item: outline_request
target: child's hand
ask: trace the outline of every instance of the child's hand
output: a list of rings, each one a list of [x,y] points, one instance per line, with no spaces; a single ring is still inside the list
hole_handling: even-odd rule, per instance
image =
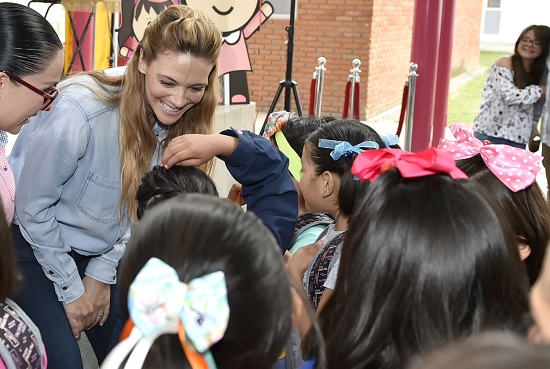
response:
[[[292,257],[292,258],[288,264],[287,269],[291,276],[297,278],[301,281],[306,270],[316,254],[323,245],[323,241],[319,240],[319,241],[304,247],[300,248]]]
[[[243,199],[242,194],[242,185],[239,183],[234,183],[231,188],[227,196],[227,200],[228,200],[237,204],[240,206],[246,205],[246,201]]]
[[[194,134],[186,134],[177,137],[171,140],[163,154],[162,159],[162,164],[168,169],[174,165],[191,166],[198,166],[210,160],[216,156],[228,156],[232,154],[238,145],[238,139],[234,137],[217,134],[212,135]]]

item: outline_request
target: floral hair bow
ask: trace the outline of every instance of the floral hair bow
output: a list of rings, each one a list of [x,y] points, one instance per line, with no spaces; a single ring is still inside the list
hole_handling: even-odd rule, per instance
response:
[[[288,120],[294,116],[294,113],[283,110],[284,111],[273,112],[268,116],[264,134],[263,135],[264,137],[269,138],[281,130]]]
[[[177,273],[171,266],[156,258],[151,258],[140,271],[130,287],[128,299],[129,314],[134,326],[129,336],[118,345],[107,358],[101,368],[119,368],[127,356],[128,360],[124,368],[141,368],[151,346],[158,337],[164,334],[177,334],[187,358],[193,369],[216,369],[217,367],[209,348],[224,336],[228,324],[229,314],[225,276],[223,272],[219,271],[194,279],[187,284],[179,281]]]
[[[454,124],[450,128],[456,140],[441,139],[438,148],[445,150],[456,160],[467,159],[479,154],[490,171],[505,185],[512,191],[517,192],[530,186],[535,182],[537,173],[540,171],[540,164],[542,157],[526,150],[502,144],[495,144],[485,143],[474,137],[471,128],[462,124]]]
[[[356,158],[351,169],[352,173],[364,182],[368,180],[372,182],[383,173],[392,168],[397,168],[403,178],[414,178],[428,176],[443,173],[449,174],[454,179],[465,179],[468,177],[463,172],[456,167],[456,164],[452,157],[443,151],[432,148],[417,153],[413,153],[398,149],[387,149],[365,151]]]
[[[363,149],[378,149],[379,147],[378,143],[371,141],[365,141],[360,143],[356,145],[352,145],[346,141],[341,141],[325,139],[319,139],[318,147],[321,148],[333,149],[330,155],[334,161],[339,160],[342,156],[348,161],[354,153],[359,154],[363,152]]]

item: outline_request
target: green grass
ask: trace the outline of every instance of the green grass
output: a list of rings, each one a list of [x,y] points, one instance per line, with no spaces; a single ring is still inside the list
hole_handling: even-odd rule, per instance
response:
[[[483,86],[488,74],[488,68],[487,71],[477,76],[450,94],[448,106],[448,115],[447,119],[448,125],[456,123],[463,123],[468,125],[472,125],[478,112]],[[500,56],[504,54],[500,52],[480,52],[480,65],[489,68],[496,60]]]

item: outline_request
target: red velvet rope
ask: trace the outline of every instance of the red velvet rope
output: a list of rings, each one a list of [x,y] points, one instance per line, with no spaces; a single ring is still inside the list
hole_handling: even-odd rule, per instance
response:
[[[311,82],[310,91],[309,113],[309,116],[314,116],[314,108],[316,97],[316,83],[317,81],[314,77]]]
[[[398,126],[396,134],[398,136],[400,136],[403,127],[404,121],[405,111],[407,110],[408,100],[408,93],[409,87],[406,83],[403,90],[402,103],[401,109]]]
[[[349,104],[351,87],[351,83],[349,80],[346,84],[345,91],[345,96],[343,114],[343,119],[347,119],[348,118],[349,108]]]

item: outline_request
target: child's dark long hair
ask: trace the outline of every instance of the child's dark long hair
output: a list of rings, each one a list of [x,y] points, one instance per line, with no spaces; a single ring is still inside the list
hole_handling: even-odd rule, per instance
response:
[[[334,293],[319,315],[326,342],[326,355],[329,368],[359,369],[368,368],[387,369],[404,368],[417,356],[455,340],[486,330],[505,330],[524,334],[528,324],[529,307],[527,290],[528,285],[513,237],[508,230],[502,228],[497,215],[481,195],[478,188],[468,182],[453,180],[445,174],[404,180],[397,169],[390,169],[369,185],[364,200],[359,203],[351,219],[347,237],[343,245],[339,273]]]
[[[270,369],[282,351],[290,333],[292,321],[292,305],[289,279],[276,242],[270,231],[252,214],[243,212],[241,208],[225,200],[202,194],[188,194],[169,199],[147,211],[139,223],[135,225],[121,266],[119,284],[122,315],[128,317],[127,299],[129,287],[140,270],[151,257],[159,258],[177,271],[180,281],[187,283],[193,279],[215,271],[224,271],[226,279],[230,316],[226,333],[220,341],[212,346],[211,351],[219,369],[248,368]],[[190,368],[177,335],[163,335],[156,340],[147,357],[144,368]]]
[[[531,251],[529,255],[524,261],[531,286],[535,283],[541,271],[545,254],[550,237],[550,211],[539,185],[535,182],[530,186],[518,192],[513,192],[500,181],[487,167],[479,154],[471,158],[457,161],[457,166],[467,174],[471,180],[478,182],[484,190],[486,198],[492,199],[491,204],[499,209],[504,216],[503,222],[511,227],[518,241],[529,245]]]
[[[514,83],[519,88],[524,88],[529,85],[536,85],[540,84],[543,75],[545,71],[545,63],[549,54],[550,34],[550,28],[543,25],[530,25],[522,31],[515,44],[514,53],[512,56],[512,68],[514,72]],[[522,57],[519,55],[518,50],[521,40],[530,29],[534,32],[537,40],[541,42],[541,54],[534,61],[530,72],[527,71],[523,65]]]

